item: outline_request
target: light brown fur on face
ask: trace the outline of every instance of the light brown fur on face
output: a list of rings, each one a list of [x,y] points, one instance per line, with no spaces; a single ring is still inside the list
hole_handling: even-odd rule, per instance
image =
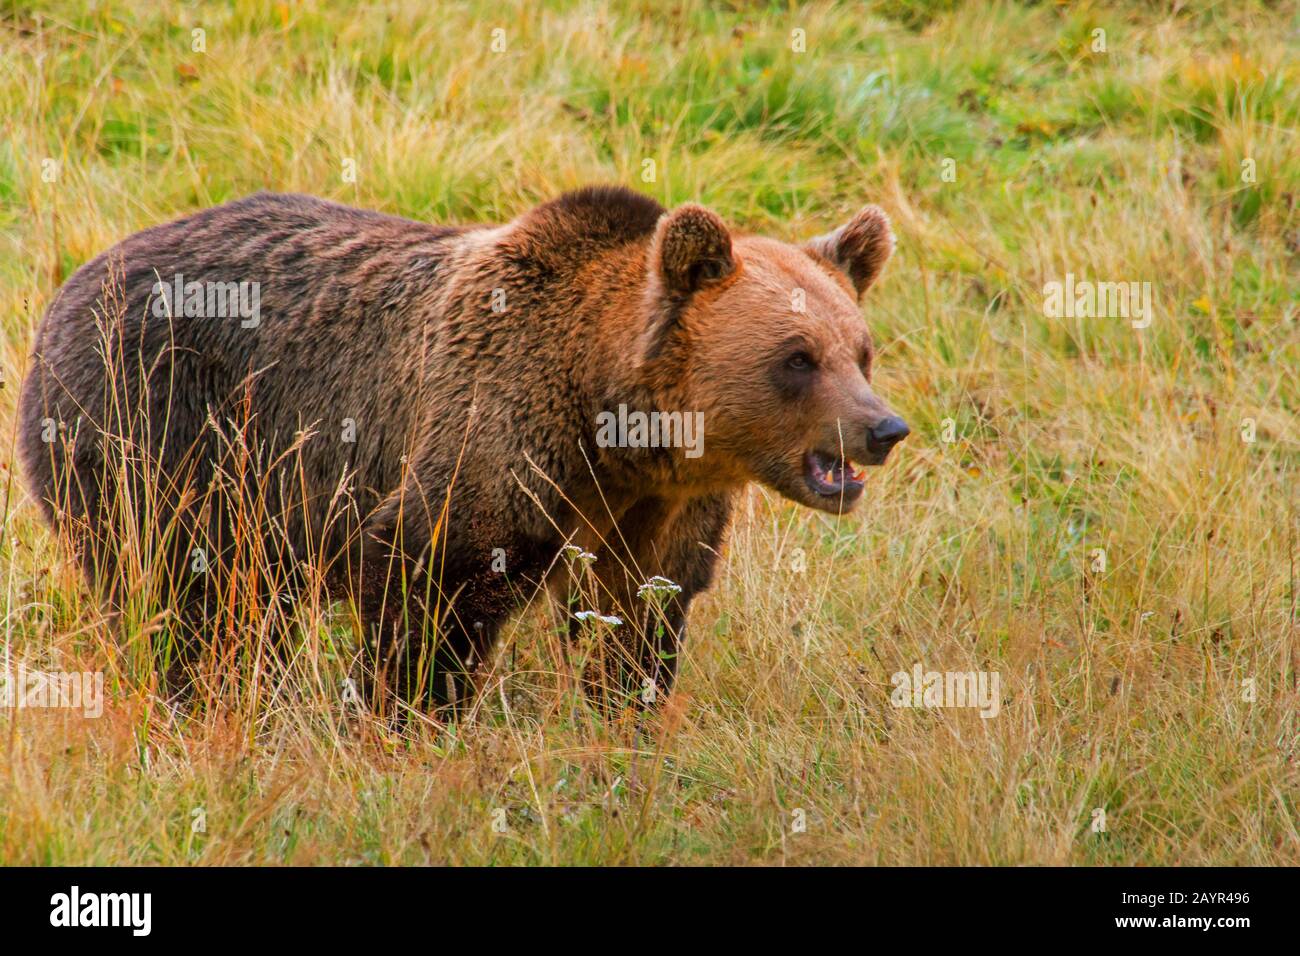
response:
[[[893,238],[883,214],[871,207],[839,230],[802,248],[754,235],[736,238],[731,247],[732,271],[712,289],[703,290],[682,317],[680,334],[684,356],[678,369],[681,401],[693,400],[705,415],[713,474],[728,475],[740,472],[800,503],[834,513],[851,509],[861,497],[862,483],[849,478],[843,487],[821,492],[809,482],[809,455],[873,465],[882,463],[888,450],[872,440],[872,430],[896,416],[870,386],[873,347],[856,298],[875,280],[893,248]],[[788,367],[789,360],[802,353],[812,365],[805,373]],[[850,240],[866,243],[856,250],[835,245]]]

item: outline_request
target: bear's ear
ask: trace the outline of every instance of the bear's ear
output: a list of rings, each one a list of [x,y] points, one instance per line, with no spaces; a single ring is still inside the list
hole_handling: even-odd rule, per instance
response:
[[[870,205],[864,208],[847,223],[831,232],[808,241],[804,246],[808,251],[826,260],[849,277],[859,298],[875,282],[894,249],[895,240],[888,217],[878,206]]]
[[[673,296],[689,296],[706,286],[724,278],[734,270],[730,232],[720,218],[708,209],[695,204],[685,204],[660,219],[651,246],[651,260],[663,284],[664,291]]]
[[[679,322],[682,307],[691,296],[723,280],[735,271],[730,231],[714,212],[695,204],[685,204],[659,219],[648,253],[650,279],[651,319],[645,335],[644,358],[655,358]]]

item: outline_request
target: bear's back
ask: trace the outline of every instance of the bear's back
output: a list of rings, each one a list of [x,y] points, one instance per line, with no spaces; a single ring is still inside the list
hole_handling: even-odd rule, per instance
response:
[[[133,234],[76,271],[56,295],[41,321],[20,407],[23,463],[34,490],[44,500],[59,488],[53,421],[60,435],[78,434],[75,467],[79,477],[103,468],[97,450],[103,431],[145,443],[166,470],[201,444],[200,457],[211,459],[216,445],[205,425],[249,416],[269,448],[285,448],[297,431],[316,424],[385,419],[389,428],[362,431],[357,443],[314,442],[304,461],[310,483],[328,486],[345,466],[398,459],[401,425],[403,372],[421,317],[412,305],[432,284],[448,244],[463,228],[434,226],[302,195],[261,193]],[[233,314],[186,314],[186,286],[238,290],[244,310]],[[245,412],[239,404],[251,393],[253,400]],[[200,305],[221,302],[202,295]]]

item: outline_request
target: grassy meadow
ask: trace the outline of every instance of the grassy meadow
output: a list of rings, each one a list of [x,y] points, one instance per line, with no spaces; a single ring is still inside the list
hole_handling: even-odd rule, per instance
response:
[[[1300,490],[1300,15],[1296,2],[1011,3],[471,2],[0,2],[0,659],[10,666],[105,673],[104,715],[0,708],[0,864],[1300,864]],[[875,387],[912,425],[913,436],[870,478],[865,505],[841,520],[800,508],[757,486],[747,490],[714,588],[695,605],[677,691],[650,725],[600,720],[578,703],[559,637],[566,612],[537,599],[508,627],[483,695],[454,725],[422,719],[399,733],[341,723],[337,611],[318,601],[300,610],[300,651],[286,664],[251,642],[232,658],[220,689],[191,709],[168,708],[133,644],[117,641],[63,545],[45,528],[16,468],[14,409],[39,315],[74,269],[134,231],[262,189],[299,191],[419,219],[502,222],[566,189],[593,182],[623,182],[667,204],[701,201],[737,228],[795,241],[837,225],[868,201],[890,212],[899,250],[863,308],[879,349]],[[1001,711],[894,708],[891,676],[920,662],[927,670],[997,672]],[[1044,285],[1074,279],[1151,283],[1153,320],[1047,316]],[[126,633],[148,636],[164,612],[145,609]]]

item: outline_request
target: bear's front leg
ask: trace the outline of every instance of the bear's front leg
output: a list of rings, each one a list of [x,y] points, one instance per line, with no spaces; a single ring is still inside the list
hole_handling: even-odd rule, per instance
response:
[[[418,561],[399,554],[390,558],[381,557],[363,561],[357,603],[363,642],[358,683],[363,702],[380,717],[399,716],[405,708],[446,708],[466,696],[472,654],[469,634],[450,620],[448,594],[424,573]]]
[[[421,498],[398,493],[384,502],[363,526],[360,551],[355,560],[353,597],[360,618],[362,645],[358,683],[363,702],[381,717],[399,717],[405,708],[449,708],[469,697],[471,669],[499,628],[499,620],[465,619],[463,612],[474,596],[473,581],[465,574],[464,563]]]
[[[677,501],[657,498],[644,500],[628,511],[606,540],[595,565],[603,600],[610,600],[626,622],[605,651],[604,667],[586,680],[588,692],[609,710],[631,704],[644,707],[656,706],[672,689],[685,639],[686,622],[691,600],[710,585],[731,511],[731,495],[718,494]]]
[[[504,524],[455,501],[449,510],[458,516],[444,525],[429,517],[425,508],[414,509],[395,500],[386,501],[367,524],[362,539],[367,552],[360,563],[358,605],[365,645],[362,663],[361,695],[377,713],[392,715],[407,707],[435,706],[451,717],[474,699],[476,672],[487,658],[511,612],[536,588],[541,569],[557,549],[553,542],[538,542],[500,531]]]

